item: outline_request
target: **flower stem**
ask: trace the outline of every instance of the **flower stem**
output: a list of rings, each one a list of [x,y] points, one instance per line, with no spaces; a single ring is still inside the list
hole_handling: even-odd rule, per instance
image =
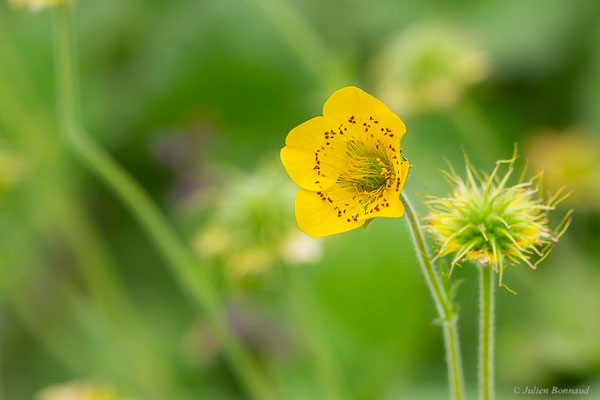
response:
[[[218,331],[223,343],[229,363],[252,398],[256,400],[274,400],[275,396],[258,367],[242,346],[227,321],[219,295],[207,275],[201,276],[201,269],[192,253],[182,242],[158,208],[139,184],[114,160],[87,135],[80,117],[79,103],[77,97],[77,78],[75,46],[72,22],[73,2],[56,7],[55,17],[56,23],[56,44],[58,91],[57,96],[59,119],[59,125],[65,144],[80,157],[83,163],[102,180],[123,202],[145,230],[157,249],[164,257],[179,283],[195,302],[205,310]]]
[[[252,0],[260,8],[268,20],[303,66],[320,84],[323,91],[329,93],[352,80],[347,66],[343,64],[333,49],[329,48],[321,36],[302,15],[302,13],[294,7],[294,2],[287,0]]]
[[[447,363],[449,384],[452,400],[462,400],[465,398],[464,389],[463,374],[457,323],[457,314],[445,289],[437,272],[433,266],[426,247],[425,241],[419,221],[415,211],[406,195],[402,192],[401,200],[405,208],[405,215],[407,222],[417,254],[420,265],[425,277],[426,282],[433,298],[439,315],[443,325],[443,334],[446,352],[446,359]]]
[[[480,400],[492,400],[494,397],[493,372],[493,367],[494,327],[494,286],[493,271],[490,266],[482,266],[480,274],[480,322],[479,353],[479,396]]]

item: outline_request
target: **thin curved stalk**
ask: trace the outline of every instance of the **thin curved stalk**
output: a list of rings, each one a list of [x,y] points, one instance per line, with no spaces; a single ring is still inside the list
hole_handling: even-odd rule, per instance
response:
[[[421,268],[424,274],[427,285],[430,291],[443,326],[443,333],[446,355],[450,393],[453,400],[461,400],[465,399],[464,388],[464,382],[459,339],[457,325],[457,314],[445,289],[437,272],[432,265],[427,249],[425,241],[419,221],[415,211],[410,202],[404,193],[401,193],[401,200],[405,208],[405,215],[409,229]]]
[[[482,266],[480,273],[480,321],[479,344],[479,396],[480,400],[494,400],[493,368],[494,328],[494,286],[493,271],[490,266]]]
[[[341,62],[339,57],[325,42],[321,36],[301,14],[300,10],[296,9],[294,3],[288,0],[252,0],[263,13],[302,65],[313,77],[321,85],[321,89],[328,93],[337,89],[342,85],[352,80],[349,75],[348,66]]]
[[[117,195],[145,230],[157,249],[164,257],[179,283],[195,302],[205,310],[217,329],[222,340],[229,363],[245,388],[254,400],[274,400],[275,396],[258,367],[242,346],[228,324],[220,299],[208,276],[200,276],[201,270],[194,256],[175,233],[166,219],[141,186],[114,160],[88,136],[82,124],[77,96],[77,80],[76,59],[72,21],[73,3],[55,7],[58,92],[57,96],[60,129],[65,143],[82,161],[95,174]]]

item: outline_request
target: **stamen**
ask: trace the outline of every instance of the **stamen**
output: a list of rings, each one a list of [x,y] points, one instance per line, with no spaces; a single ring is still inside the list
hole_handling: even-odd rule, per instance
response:
[[[363,142],[349,141],[347,144],[347,153],[349,160],[346,170],[340,177],[340,183],[353,187],[355,191],[363,194],[376,195],[386,186],[393,175],[392,173],[393,169],[388,160],[387,155],[380,147],[379,143],[375,143],[375,148]]]

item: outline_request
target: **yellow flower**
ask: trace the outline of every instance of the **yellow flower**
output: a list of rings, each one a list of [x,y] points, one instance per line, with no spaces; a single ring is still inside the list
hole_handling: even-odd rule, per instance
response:
[[[70,0],[9,0],[10,4],[15,7],[27,7],[32,10],[36,11],[41,9],[47,6],[56,6],[66,2]]]
[[[281,151],[281,160],[291,179],[300,187],[295,200],[295,213],[299,228],[312,237],[320,237],[348,231],[360,227],[375,217],[402,217],[404,210],[399,195],[408,174],[409,164],[401,155],[400,141],[406,130],[403,121],[380,101],[356,87],[346,87],[335,92],[325,103],[322,116],[311,119],[295,128],[287,136],[286,145]]]

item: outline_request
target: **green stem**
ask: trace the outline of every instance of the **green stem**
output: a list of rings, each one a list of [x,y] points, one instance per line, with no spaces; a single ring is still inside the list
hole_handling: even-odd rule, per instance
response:
[[[87,135],[80,118],[81,113],[78,107],[76,59],[72,21],[73,4],[67,4],[56,7],[56,33],[59,125],[66,145],[79,156],[84,164],[110,187],[126,206],[145,230],[157,249],[164,257],[179,283],[208,314],[215,325],[223,342],[227,357],[233,369],[252,398],[258,400],[273,400],[275,396],[256,364],[241,345],[228,323],[218,294],[207,276],[200,276],[201,270],[194,256],[175,233],[164,216],[139,184],[112,158]]]
[[[347,66],[343,64],[335,52],[327,46],[319,34],[294,6],[294,3],[288,0],[252,0],[260,8],[266,17],[303,66],[321,85],[321,89],[328,93],[351,81],[352,76],[347,71]]]
[[[341,400],[349,398],[345,395],[341,382],[341,374],[326,333],[322,329],[322,322],[318,312],[318,307],[314,302],[309,288],[300,268],[284,264],[279,267],[283,282],[290,306],[293,312],[301,335],[314,364],[317,375],[323,390],[323,399],[334,400]]]
[[[103,340],[112,340],[107,346],[114,350],[112,355],[118,354],[123,360],[126,355],[135,368],[135,383],[146,382],[138,391],[147,389],[147,382],[174,382],[174,376],[167,362],[148,345],[149,333],[136,310],[135,305],[127,292],[118,270],[104,242],[74,189],[72,176],[68,174],[64,150],[46,128],[50,121],[40,109],[39,100],[28,84],[26,76],[19,75],[19,67],[24,67],[15,51],[10,51],[14,66],[7,75],[0,74],[0,91],[24,94],[3,102],[0,97],[0,122],[7,126],[6,132],[18,148],[29,156],[28,161],[35,160],[35,164],[27,166],[36,170],[35,179],[29,179],[25,197],[17,199],[14,209],[30,210],[32,206],[28,201],[35,201],[35,206],[43,204],[54,212],[26,212],[27,218],[20,218],[18,228],[25,228],[24,235],[47,235],[50,229],[52,235],[59,233],[64,239],[73,255],[81,276],[85,282],[87,291],[93,299],[93,308],[81,314],[87,315],[98,311],[102,314],[93,314],[100,324],[110,331],[110,335],[102,336]],[[174,393],[168,388],[146,393],[160,399],[160,393]],[[33,336],[39,336],[48,330],[32,329]],[[45,346],[53,343],[43,338],[38,341]],[[21,270],[26,262],[15,260],[16,264]],[[62,350],[50,349],[54,355],[63,354]],[[15,293],[30,293],[25,289],[17,289]],[[3,76],[19,76],[9,81]],[[6,259],[6,243],[1,252]],[[20,304],[17,297],[11,304]],[[32,327],[32,323],[24,322],[27,327]],[[4,45],[10,44],[5,36]],[[0,28],[0,37],[5,32]],[[64,311],[62,303],[58,308]],[[16,236],[13,228],[11,235]],[[47,298],[41,304],[47,304]],[[73,288],[69,288],[73,292],[77,291]],[[43,314],[49,315],[44,309]],[[125,372],[119,375],[125,377]],[[9,45],[8,51],[13,50]]]
[[[480,274],[480,312],[479,363],[479,396],[480,400],[491,400],[494,398],[493,371],[494,328],[494,286],[493,271],[490,266],[482,266]]]
[[[451,398],[455,400],[461,400],[465,398],[464,389],[463,374],[457,325],[457,314],[445,289],[437,272],[434,268],[428,254],[425,241],[419,221],[415,211],[406,195],[402,192],[401,199],[405,208],[405,215],[415,248],[417,252],[418,259],[428,287],[434,300],[438,313],[443,325],[443,334],[446,352],[446,357]]]

